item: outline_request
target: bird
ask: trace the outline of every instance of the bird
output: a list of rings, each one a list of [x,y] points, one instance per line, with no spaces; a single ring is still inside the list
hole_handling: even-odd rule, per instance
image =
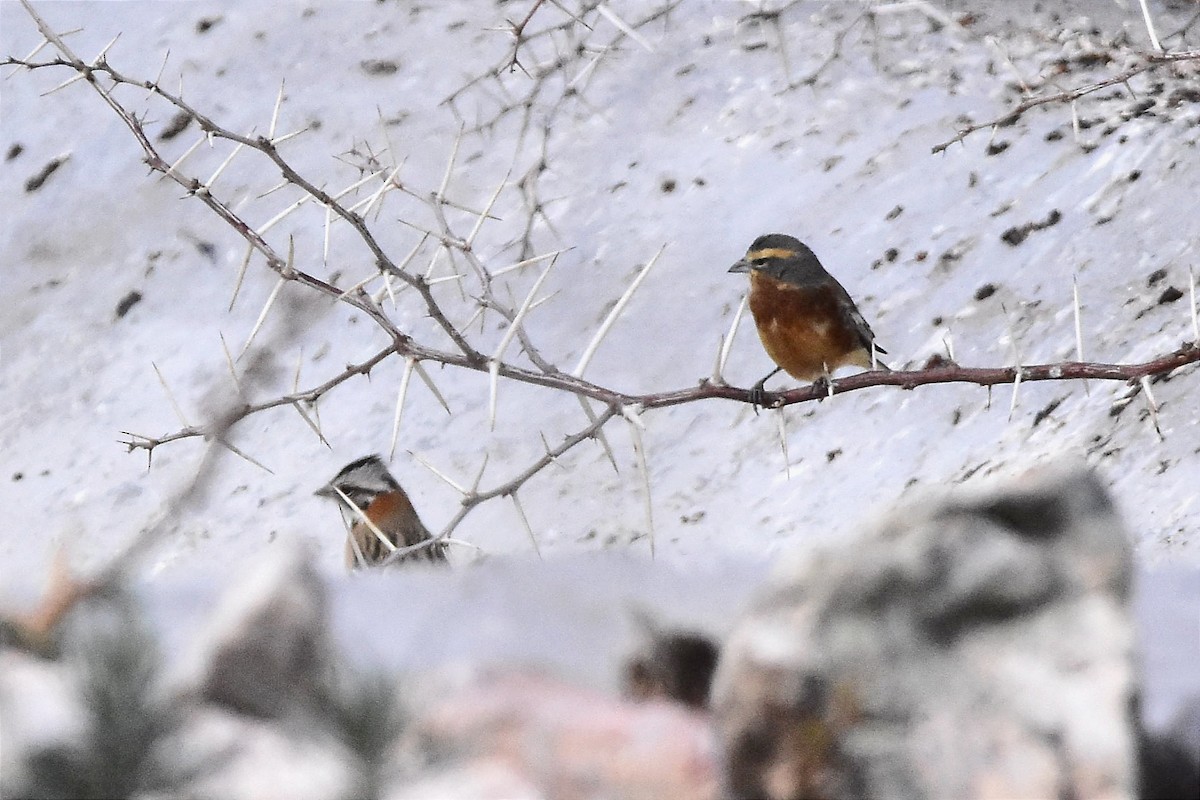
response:
[[[874,334],[844,287],[826,271],[812,250],[791,235],[772,233],[756,238],[744,256],[727,271],[734,273],[748,273],[750,282],[749,304],[761,342],[777,367],[751,389],[750,398],[755,405],[761,405],[765,382],[783,370],[798,380],[817,383],[827,381],[834,370],[849,365],[886,370],[890,369],[876,357],[887,352],[876,344]]]
[[[350,570],[384,564],[395,549],[416,545],[434,539],[420,520],[408,496],[388,470],[380,456],[370,455],[349,463],[327,484],[316,491],[315,495],[335,499],[348,530],[345,552],[346,565]],[[447,562],[446,545],[439,540],[434,543],[395,558],[395,562],[416,561]]]

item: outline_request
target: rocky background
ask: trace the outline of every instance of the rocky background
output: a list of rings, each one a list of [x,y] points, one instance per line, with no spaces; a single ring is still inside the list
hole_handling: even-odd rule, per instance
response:
[[[388,448],[402,366],[388,362],[321,401],[319,438],[288,406],[241,422],[229,440],[271,473],[190,437],[131,455],[118,443],[167,434],[237,399],[223,350],[245,342],[277,280],[256,264],[230,307],[244,248],[236,236],[168,182],[148,179],[136,145],[85,82],[45,69],[9,77],[0,98],[5,169],[0,174],[0,381],[1,522],[0,797],[718,797],[960,796],[1194,797],[1200,722],[1198,412],[1194,365],[1145,387],[1120,381],[871,389],[756,416],[744,403],[700,402],[648,414],[638,449],[630,429],[612,430],[613,460],[589,441],[521,488],[522,511],[504,499],[478,507],[455,532],[452,567],[344,576],[338,514],[311,493],[349,459]],[[1085,357],[1127,364],[1193,342],[1200,97],[1194,61],[1132,77],[1072,103],[1051,103],[992,128],[1025,99],[1117,77],[1153,48],[1139,2],[745,3],[687,0],[629,36],[593,7],[525,129],[519,113],[489,120],[533,85],[519,68],[471,83],[510,55],[513,22],[565,18],[551,2],[59,4],[37,6],[86,58],[102,51],[129,75],[162,79],[235,131],[266,131],[277,98],[293,164],[324,186],[352,184],[365,160],[394,149],[408,186],[437,188],[458,132],[469,127],[446,191],[472,208],[504,189],[477,246],[492,267],[567,247],[527,328],[568,369],[643,263],[668,246],[596,356],[588,376],[628,392],[667,391],[708,377],[745,286],[724,271],[758,233],[799,234],[852,292],[899,368],[950,355],[967,366],[1043,363],[1076,357],[1075,301]],[[490,427],[486,376],[430,367],[453,415],[415,380],[391,466],[434,531],[453,517],[460,495],[422,462],[461,484],[505,481],[582,423],[575,397],[505,386]],[[322,381],[379,346],[371,322],[339,304],[292,304],[286,290],[259,339],[257,400]],[[323,214],[310,206],[273,229],[275,247],[341,287],[373,275],[373,262],[338,232],[322,260]],[[154,142],[208,178],[228,157],[189,122],[148,104],[139,108]],[[271,192],[276,172],[241,154],[222,174],[220,192],[259,225],[294,201]],[[1146,3],[1163,45],[1180,53],[1198,45],[1195,2]],[[745,387],[767,371],[767,359],[743,319],[724,377]],[[0,3],[2,54],[24,57],[39,40],[20,4]],[[377,228],[399,256],[421,238],[406,208],[388,207]],[[406,293],[389,310],[420,337],[431,324]],[[524,297],[538,270],[507,273],[513,298]],[[606,3],[618,20],[637,19],[643,3]],[[555,63],[549,52],[527,51],[525,67]]]
[[[1166,729],[1147,730],[1142,711],[1142,664],[1157,655],[1134,621],[1132,540],[1099,480],[1085,471],[1040,470],[1009,486],[905,507],[855,539],[777,567],[726,634],[678,625],[608,605],[627,593],[604,581],[629,571],[614,563],[575,564],[573,593],[534,572],[524,572],[525,591],[576,603],[568,612],[579,641],[546,633],[563,625],[548,608],[518,622],[521,609],[482,566],[477,591],[504,608],[466,621],[428,601],[438,583],[464,587],[441,570],[411,566],[354,587],[325,585],[302,552],[280,552],[231,586],[196,628],[168,631],[145,609],[178,603],[179,587],[57,586],[57,594],[74,598],[49,635],[38,638],[35,618],[7,619],[0,683],[4,797],[555,798],[1192,797],[1200,782],[1199,697],[1180,705]],[[490,634],[508,641],[459,653],[404,653],[402,671],[381,650],[424,641],[389,620],[399,612],[440,628],[444,649]],[[550,637],[592,661],[586,669],[548,668],[528,644]],[[654,581],[670,591],[654,614],[671,612],[697,586],[659,574]],[[618,638],[591,622],[623,616],[638,630]],[[164,660],[164,645],[182,637],[186,656]],[[479,632],[500,619],[511,629]]]

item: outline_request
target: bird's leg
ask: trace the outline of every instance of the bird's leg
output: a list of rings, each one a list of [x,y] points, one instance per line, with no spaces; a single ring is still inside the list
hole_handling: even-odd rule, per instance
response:
[[[834,394],[834,390],[832,382],[832,377],[827,365],[825,365],[824,373],[815,379],[812,384],[813,388],[818,392],[822,392],[826,393],[828,397],[832,398]],[[824,398],[817,397],[819,401]]]
[[[760,407],[764,406],[765,394],[764,386],[767,381],[782,370],[782,367],[777,367],[753,386],[749,391],[748,398],[757,414]]]

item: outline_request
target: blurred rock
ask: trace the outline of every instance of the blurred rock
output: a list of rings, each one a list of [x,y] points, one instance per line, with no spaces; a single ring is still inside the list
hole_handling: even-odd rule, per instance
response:
[[[175,732],[158,746],[164,760],[174,760],[178,773],[192,777],[184,783],[185,796],[202,798],[273,800],[332,800],[370,795],[371,771],[351,748],[352,739],[341,726],[332,678],[337,662],[329,639],[326,589],[303,549],[283,547],[275,550],[224,593],[205,633],[200,634],[179,701],[183,722]]]
[[[395,763],[409,763],[419,759],[439,767],[414,782],[399,781],[385,798],[463,797],[483,798],[542,797],[570,800],[689,798],[695,800],[717,797],[718,779],[714,745],[708,718],[673,702],[632,703],[530,673],[483,676],[428,707],[410,724]]]
[[[547,796],[533,783],[502,759],[483,757],[475,760],[440,770],[432,770],[410,784],[394,787],[392,791],[384,796],[384,800],[442,800],[459,797],[475,800],[541,800]]]
[[[884,797],[891,798],[1131,797],[1136,790],[1133,637],[1128,603],[1132,557],[1126,533],[1098,479],[1083,471],[1037,471],[994,493],[907,508],[854,545],[818,554],[778,574],[727,642],[714,684],[713,704],[732,794],[737,797],[794,798]]]
[[[317,727],[303,729],[241,714],[216,706],[200,706],[185,714],[185,722],[177,732],[160,743],[158,749],[162,758],[173,760],[181,774],[193,776],[179,788],[180,795],[198,800],[351,800],[365,795],[360,767],[351,751],[328,730]]]
[[[1139,744],[1140,779],[1138,796],[1144,800],[1193,800],[1200,796],[1200,697],[1195,697],[1181,709],[1171,724],[1162,732],[1140,731]]]
[[[280,717],[297,712],[304,713],[322,705],[325,675],[331,664],[326,591],[303,550],[282,548],[271,553],[239,584],[223,597],[206,636],[200,640],[197,669],[200,673],[197,689],[203,700],[227,706],[242,713],[262,717]]]
[[[0,651],[0,742],[5,743],[0,749],[0,797],[16,797],[27,793],[36,780],[37,764],[44,762],[47,754],[76,750],[84,746],[87,736],[88,717],[76,676],[67,665],[42,659],[14,649]]]
[[[657,699],[672,700],[697,709],[707,708],[712,678],[717,663],[718,651],[716,644],[706,636],[697,632],[663,629],[646,616],[641,617],[643,631],[638,650],[626,658],[623,668],[622,689],[625,696],[638,701]]]

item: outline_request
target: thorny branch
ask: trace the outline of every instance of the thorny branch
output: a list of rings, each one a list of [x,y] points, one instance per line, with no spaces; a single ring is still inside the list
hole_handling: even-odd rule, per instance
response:
[[[608,450],[603,428],[616,417],[637,420],[645,411],[716,399],[751,403],[749,390],[728,385],[718,376],[686,388],[635,395],[582,378],[586,360],[571,375],[542,354],[524,322],[526,312],[542,301],[531,290],[520,307],[497,292],[497,278],[539,263],[546,270],[567,247],[549,252],[539,251],[535,230],[554,232],[538,182],[552,161],[552,122],[570,99],[586,107],[582,94],[604,56],[649,23],[663,19],[680,1],[667,2],[632,22],[623,21],[599,1],[587,0],[576,13],[548,0],[563,17],[536,31],[528,30],[547,0],[533,0],[524,16],[506,29],[513,38],[512,48],[498,63],[464,85],[444,101],[464,123],[438,190],[419,191],[398,180],[399,166],[371,159],[364,178],[341,193],[331,193],[295,169],[278,147],[296,133],[275,137],[274,119],[268,136],[243,135],[230,131],[155,81],[128,78],[109,65],[105,53],[86,63],[22,0],[46,40],[59,54],[48,61],[8,58],[1,63],[35,70],[65,68],[75,73],[69,81],[85,80],[124,123],[140,146],[146,164],[198,199],[247,242],[249,257],[256,252],[279,278],[366,313],[391,342],[368,358],[304,390],[253,402],[242,395],[205,425],[189,425],[159,438],[126,433],[128,449],[151,452],[162,444],[198,437],[235,451],[226,434],[239,420],[274,408],[293,406],[321,434],[305,413],[334,389],[395,356],[423,375],[422,361],[467,370],[577,396],[588,421],[515,475],[483,490],[477,485],[460,487],[461,505],[434,541],[445,541],[472,510],[493,499],[510,497],[527,526],[517,495],[527,482],[581,443],[596,439]],[[415,291],[422,307],[451,345],[419,341],[398,326],[362,282],[345,291],[298,268],[290,243],[286,256],[266,239],[267,229],[283,215],[256,229],[215,192],[216,175],[205,183],[182,169],[187,153],[173,163],[163,158],[145,131],[144,122],[114,95],[120,86],[140,87],[196,121],[206,141],[225,140],[242,150],[259,153],[303,196],[285,214],[310,199],[347,224],[370,252],[390,291],[393,277]],[[915,387],[954,382],[986,386],[1050,380],[1120,380],[1145,389],[1145,377],[1160,377],[1200,360],[1200,346],[1192,342],[1165,356],[1141,363],[1112,365],[1085,361],[973,369],[945,361],[909,371],[872,371],[764,396],[766,405],[780,407],[879,386]],[[445,196],[462,136],[493,128],[514,112],[521,116],[513,165],[482,210],[469,210]],[[423,236],[406,258],[395,259],[379,241],[367,220],[372,210],[392,190],[422,202],[435,220],[432,231],[401,219]],[[498,269],[476,248],[476,237],[503,192],[517,192],[526,214],[516,263]],[[1013,122],[1029,109],[1045,103],[1068,102],[1169,62],[1200,58],[1194,52],[1146,54],[1140,64],[1110,79],[1061,94],[1028,99],[999,120],[967,128],[936,152],[982,128]],[[486,86],[500,96],[495,108],[469,128],[455,105],[469,92]],[[494,355],[467,332],[490,311],[499,316],[510,330]],[[474,313],[466,323],[456,323],[433,289],[438,280],[454,280]],[[427,243],[449,258],[454,275],[434,279],[409,265]],[[587,348],[594,350],[636,286],[635,281]],[[537,128],[541,140],[524,150],[536,107],[547,113]],[[379,181],[369,200],[352,203],[342,197]],[[447,213],[447,208],[473,217],[465,234]],[[504,346],[518,342],[524,363],[505,356]],[[602,41],[592,23],[612,23]],[[470,298],[460,287],[469,276],[474,279]],[[394,558],[431,543],[395,551]],[[533,160],[517,169],[521,153]]]
[[[973,133],[985,129],[1003,127],[1014,124],[1028,111],[1039,106],[1056,103],[1071,103],[1081,98],[1114,85],[1125,84],[1134,77],[1168,64],[1200,60],[1200,50],[1173,52],[1148,52],[1139,55],[1140,62],[1119,73],[1099,81],[1087,84],[1070,90],[1027,98],[1001,116],[986,122],[966,126],[950,139],[931,148],[933,155],[942,152],[952,145],[963,141]]]
[[[78,80],[86,81],[123,122],[138,144],[148,167],[185,188],[188,197],[197,198],[248,243],[249,251],[242,268],[256,252],[281,279],[255,325],[255,333],[283,284],[291,281],[360,310],[388,334],[392,342],[366,360],[315,386],[255,403],[241,396],[204,425],[191,425],[159,438],[126,432],[128,449],[151,452],[160,445],[189,438],[202,438],[240,453],[227,439],[227,432],[241,419],[274,408],[293,405],[312,427],[313,423],[301,406],[312,407],[327,393],[356,375],[365,375],[388,358],[398,355],[423,374],[422,361],[493,373],[497,377],[566,390],[579,397],[614,397],[598,412],[584,404],[589,423],[515,477],[489,490],[470,492],[451,528],[476,505],[494,497],[514,496],[518,488],[568,450],[593,437],[608,448],[600,429],[618,412],[620,393],[563,373],[539,352],[516,310],[498,297],[493,288],[494,270],[475,252],[474,239],[507,181],[501,183],[487,208],[477,214],[472,232],[462,236],[447,219],[445,208],[465,209],[446,198],[446,185],[455,166],[453,153],[440,189],[419,193],[397,180],[398,166],[371,164],[379,169],[340,194],[331,194],[300,173],[284,156],[277,145],[301,132],[275,137],[278,104],[267,136],[243,135],[227,129],[157,81],[131,79],[109,64],[106,50],[89,63],[78,56],[24,0],[23,5],[57,55],[45,61],[9,58],[1,63],[31,70],[66,68],[75,74],[58,89]],[[374,256],[379,272],[416,290],[427,312],[454,345],[454,350],[418,342],[395,325],[378,302],[358,284],[347,292],[298,268],[290,246],[286,257],[268,241],[265,231],[310,198],[349,225]],[[498,357],[487,358],[467,337],[469,324],[455,324],[433,293],[433,280],[408,268],[410,259],[429,238],[447,255],[464,259],[478,280],[477,316],[490,311],[498,314],[512,329],[532,369]],[[144,121],[116,97],[121,86],[138,87],[197,123],[207,143],[224,139],[237,147],[208,183],[186,173],[182,164],[194,148],[172,163],[162,156],[144,128]],[[526,29],[545,0],[538,0],[512,29],[515,42],[510,64],[516,65],[520,48],[581,27],[593,30],[583,17],[596,11],[618,29],[601,47],[572,46],[560,52],[551,63],[538,66],[533,92],[510,107],[531,110],[546,83],[586,54],[594,64],[626,37],[639,38],[635,30],[665,14],[675,3],[669,3],[630,25],[594,1],[574,15],[554,0],[549,1],[567,17],[549,28],[529,33]],[[213,187],[220,173],[241,150],[256,151],[268,159],[286,184],[300,189],[304,198],[258,229],[245,220]],[[374,197],[396,189],[425,203],[437,221],[436,231],[426,231],[419,246],[402,262],[394,260],[376,238],[359,203],[351,206],[342,196],[377,178],[382,182]],[[522,260],[500,273],[558,255],[533,256],[533,227],[538,219],[550,226],[534,185],[547,159],[543,140],[541,158],[519,187],[531,214],[522,239]],[[579,77],[554,102],[579,94]],[[548,142],[550,121],[542,126]]]

